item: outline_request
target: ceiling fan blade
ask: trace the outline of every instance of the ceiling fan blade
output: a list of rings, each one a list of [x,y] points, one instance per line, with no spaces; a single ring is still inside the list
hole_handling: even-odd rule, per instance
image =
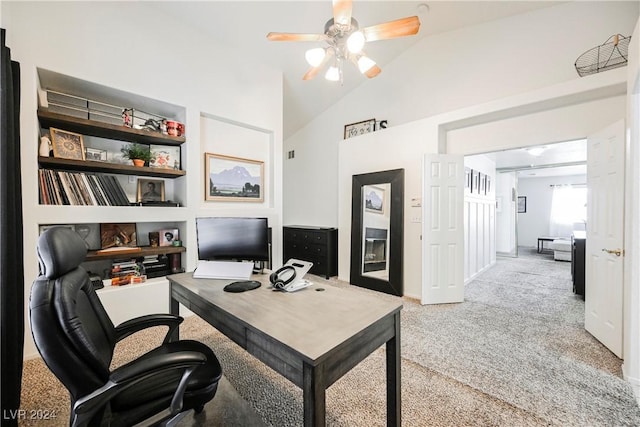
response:
[[[307,41],[312,42],[323,41],[327,39],[327,36],[324,34],[311,34],[293,33],[289,33],[271,32],[267,34],[267,39],[271,41]]]
[[[342,25],[351,25],[352,9],[352,0],[333,0],[333,13],[334,23]]]
[[[317,75],[325,66],[334,55],[334,54],[333,50],[329,49],[321,63],[317,66],[315,67],[311,67],[303,77],[303,80],[310,80],[316,77]]]
[[[364,28],[361,30],[365,37],[365,41],[373,41],[408,36],[417,34],[420,27],[420,22],[418,16],[412,16]]]
[[[315,78],[320,71],[321,67],[322,66],[318,66],[316,67],[311,67],[303,77],[303,80],[311,80]]]
[[[372,67],[364,73],[367,78],[373,78],[380,74],[381,70],[381,68],[377,65],[375,65]]]

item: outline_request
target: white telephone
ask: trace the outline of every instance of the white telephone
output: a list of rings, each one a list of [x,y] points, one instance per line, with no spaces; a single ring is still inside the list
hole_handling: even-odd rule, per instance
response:
[[[314,263],[295,259],[289,259],[285,265],[271,274],[269,278],[274,290],[289,292],[297,291],[305,288],[311,285],[313,283],[303,278],[312,267]]]

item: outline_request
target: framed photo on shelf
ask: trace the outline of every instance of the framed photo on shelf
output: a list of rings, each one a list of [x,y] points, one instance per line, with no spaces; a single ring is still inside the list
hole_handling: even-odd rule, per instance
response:
[[[260,161],[209,153],[205,153],[205,201],[227,201],[262,202],[264,198],[264,162]]]
[[[51,127],[50,130],[52,145],[54,157],[79,160],[85,160],[85,152],[83,142],[83,135]]]
[[[165,186],[164,180],[152,179],[147,179],[139,178],[137,182],[137,202],[165,201]]]
[[[152,158],[149,164],[151,166],[149,167],[181,170],[181,152],[179,146],[150,145],[150,150]]]
[[[106,162],[107,160],[107,152],[106,150],[102,150],[89,147],[88,146],[85,150],[85,160],[102,161]]]
[[[173,246],[174,241],[179,241],[179,229],[164,229],[159,231],[160,246]]]
[[[113,247],[137,247],[136,227],[136,223],[101,223],[100,226],[101,249],[105,249]]]
[[[365,211],[380,214],[384,214],[385,200],[385,190],[379,187],[371,185],[365,185],[362,190],[364,195],[365,201]]]
[[[517,213],[526,213],[527,209],[527,197],[525,196],[518,196],[517,201]]]

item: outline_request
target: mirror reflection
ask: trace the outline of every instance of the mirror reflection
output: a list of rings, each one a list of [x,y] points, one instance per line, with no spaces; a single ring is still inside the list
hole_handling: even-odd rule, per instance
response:
[[[404,169],[397,169],[353,175],[352,186],[350,281],[351,284],[377,291],[399,296],[403,296],[403,229]]]
[[[390,245],[390,215],[389,200],[391,200],[391,183],[383,183],[385,184],[367,185],[362,186],[362,225],[363,229],[361,271],[361,275],[389,281]]]

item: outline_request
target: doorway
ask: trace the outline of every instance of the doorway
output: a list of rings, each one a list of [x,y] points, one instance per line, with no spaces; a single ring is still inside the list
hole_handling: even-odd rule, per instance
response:
[[[581,203],[577,202],[581,194],[585,198],[587,149],[586,140],[580,139],[516,149],[504,150],[465,157],[465,164],[475,165],[479,164],[478,158],[488,159],[495,170],[495,190],[492,195],[495,199],[495,250],[498,255],[503,256],[517,257],[519,248],[538,248],[542,238],[542,252],[548,252],[550,237],[569,239],[573,229],[585,230],[586,217],[586,200]],[[566,201],[567,196],[578,203],[574,206],[564,202],[559,210],[559,202]]]

